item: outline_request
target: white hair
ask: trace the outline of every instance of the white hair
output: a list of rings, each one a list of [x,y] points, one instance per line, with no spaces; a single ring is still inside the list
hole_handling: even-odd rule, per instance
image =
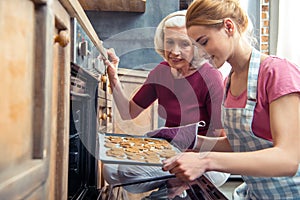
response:
[[[186,10],[181,10],[172,13],[165,17],[159,24],[156,29],[155,35],[154,39],[155,51],[164,58],[164,30],[165,28],[169,28],[178,27],[178,28],[185,27],[185,20]]]
[[[181,10],[172,13],[165,17],[159,24],[156,29],[154,40],[155,50],[159,55],[166,59],[164,54],[165,50],[164,45],[164,29],[167,28],[171,28],[175,27],[177,28],[181,28],[186,26],[186,10]],[[196,46],[192,47],[194,48],[194,52],[193,59],[190,64],[191,64],[191,68],[197,68],[201,67],[204,63],[205,62],[211,62],[210,58],[206,51],[200,46],[198,44],[196,48]]]

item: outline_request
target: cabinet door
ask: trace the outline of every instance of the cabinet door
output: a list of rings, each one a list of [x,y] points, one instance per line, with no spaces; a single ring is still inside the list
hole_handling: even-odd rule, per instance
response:
[[[0,58],[1,62],[0,109],[1,110],[0,119],[0,199],[45,199],[48,189],[46,183],[49,170],[48,164],[49,162],[49,142],[50,128],[49,123],[51,119],[47,114],[49,107],[45,106],[50,102],[44,90],[51,86],[42,78],[45,78],[44,72],[50,65],[46,61],[45,55],[47,55],[47,42],[41,32],[37,27],[42,23],[47,24],[49,15],[45,6],[37,5],[32,1],[26,0],[16,0],[12,1],[0,1],[0,33],[1,51]],[[37,61],[37,56],[40,56],[40,62]]]
[[[50,186],[51,184],[50,190],[49,199],[53,199],[53,194],[55,200],[67,200],[68,176],[69,134],[69,126],[70,84],[70,17],[66,11],[59,2],[58,0],[54,0],[51,5],[51,11],[53,12],[54,18],[52,38],[54,38],[54,43],[51,44],[53,49],[52,70],[52,87],[51,91],[52,97],[51,116],[52,120],[51,127],[50,170],[49,174]]]
[[[2,79],[0,87],[0,107],[1,111],[0,120],[0,199],[67,199],[68,144],[69,116],[69,92],[70,48],[68,44],[68,34],[70,27],[69,16],[57,0],[48,3],[44,0],[15,0],[13,1],[0,1],[0,16],[1,20],[0,29],[1,55],[0,53]]]

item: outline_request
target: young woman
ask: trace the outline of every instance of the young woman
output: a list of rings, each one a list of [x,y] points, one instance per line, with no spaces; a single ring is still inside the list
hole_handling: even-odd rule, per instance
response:
[[[212,170],[234,174],[241,174],[245,182],[235,190],[235,197],[245,199],[300,199],[300,193],[300,95],[300,72],[299,67],[285,59],[274,56],[269,56],[261,53],[251,46],[247,37],[248,20],[247,15],[242,9],[238,0],[195,0],[188,9],[186,17],[187,34],[193,39],[196,44],[202,47],[207,51],[218,69],[226,60],[231,64],[232,70],[226,82],[226,89],[222,106],[222,119],[227,137],[217,140],[214,150],[197,153],[185,153],[165,161],[163,169],[184,180],[192,180],[200,176],[204,173]],[[214,139],[198,135],[198,147]]]
[[[185,26],[185,15],[186,11],[178,11],[170,14],[161,21],[156,30],[154,41],[157,53],[162,56],[165,60],[155,67],[149,74],[146,81],[131,100],[128,100],[121,87],[117,73],[116,67],[120,61],[113,51],[109,51],[110,62],[106,61],[108,74],[115,102],[123,119],[131,119],[136,117],[156,100],[158,100],[159,107],[158,112],[160,116],[166,120],[165,127],[169,128],[188,125],[202,121],[204,121],[206,125],[198,130],[198,135],[205,135],[213,130],[222,128],[221,121],[221,105],[223,93],[223,79],[221,73],[212,67],[208,60],[198,56],[199,49],[196,53],[192,43],[187,34]],[[119,165],[115,166],[111,165],[104,165],[104,176],[108,183],[112,184],[116,183],[133,182],[147,177],[151,178],[166,175],[170,173],[162,171],[160,167],[135,166]],[[206,174],[211,181],[218,186],[222,185],[227,179],[229,175],[224,173],[217,173],[211,172]],[[126,187],[132,192],[145,192],[157,188],[158,184],[150,184],[138,187]],[[194,146],[186,143],[186,147]]]

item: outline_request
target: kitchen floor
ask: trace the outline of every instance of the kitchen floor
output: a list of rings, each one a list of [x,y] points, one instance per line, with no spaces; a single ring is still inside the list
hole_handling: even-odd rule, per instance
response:
[[[226,183],[219,188],[219,190],[229,199],[227,200],[232,200],[232,194],[235,188],[244,182],[242,180],[241,178],[229,178]]]

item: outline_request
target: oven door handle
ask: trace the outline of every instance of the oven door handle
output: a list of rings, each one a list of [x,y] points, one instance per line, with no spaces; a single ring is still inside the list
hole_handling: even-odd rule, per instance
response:
[[[78,93],[71,91],[71,93],[70,91],[71,95],[78,97],[90,98],[92,97],[88,94],[84,94]]]

